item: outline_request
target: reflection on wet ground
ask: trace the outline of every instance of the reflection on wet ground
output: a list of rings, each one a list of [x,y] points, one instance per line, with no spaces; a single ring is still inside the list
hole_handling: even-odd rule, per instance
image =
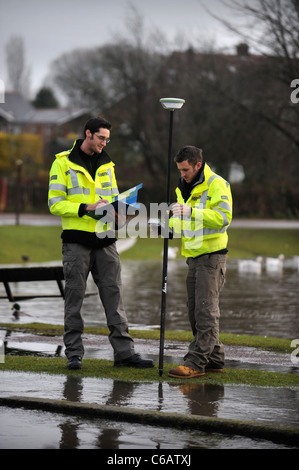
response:
[[[163,412],[243,420],[271,424],[299,427],[299,389],[272,388],[228,385],[223,386],[183,383],[126,383],[112,379],[78,378],[71,376],[6,372],[0,373],[0,397],[17,396],[47,398],[151,410]],[[277,444],[260,440],[234,436],[219,435],[187,430],[183,432],[167,428],[160,428],[107,421],[65,417],[47,412],[27,410],[11,410],[1,407],[0,436],[0,448],[31,447],[103,448],[107,449],[116,448],[191,448],[277,448]],[[258,351],[253,348],[226,347],[227,367],[250,368],[280,372],[299,373],[299,368],[292,365],[289,355]],[[47,337],[48,343],[44,337],[16,332],[8,332],[6,339],[10,354],[23,352],[33,355],[64,355],[61,337]],[[103,336],[85,335],[86,353],[85,357],[112,359],[112,351],[107,337]],[[184,343],[166,342],[164,362],[179,362],[187,345]],[[136,350],[146,356],[158,360],[158,342],[139,339],[135,338]],[[31,425],[23,431],[22,424],[26,420]],[[51,415],[51,424],[49,427],[49,415]]]
[[[1,372],[1,396],[11,396],[15,395],[57,399],[152,410],[224,418],[282,424],[299,428],[298,405],[298,390],[288,389],[271,389],[259,387],[224,385],[220,386],[202,384],[134,383],[126,383],[105,379],[66,377],[61,375],[53,376],[42,374],[24,374],[16,372]],[[87,448],[198,448],[202,447],[215,448],[280,448],[279,444],[248,438],[186,430],[178,430],[124,423],[115,423],[101,419],[91,419],[63,416],[53,413],[37,411],[13,410],[3,407],[1,411],[0,434],[0,447],[5,448],[19,446],[29,448],[50,447]]]
[[[131,384],[105,379],[98,379],[5,372],[0,372],[0,397],[16,395],[63,399],[111,405],[224,418],[291,425],[299,428],[299,389],[270,388],[226,385],[221,387],[208,385],[140,383]],[[104,449],[169,448],[279,448],[279,445],[270,442],[235,436],[213,435],[196,431],[186,431],[99,420],[92,420],[39,411],[19,410],[0,407],[0,448],[100,448]],[[229,259],[226,284],[221,297],[221,331],[243,334],[251,334],[280,337],[292,339],[299,337],[298,308],[298,290],[299,272],[289,264],[281,274],[244,275],[238,272],[237,263]],[[128,261],[123,263],[123,280],[127,313],[131,328],[154,328],[159,325],[160,311],[161,261],[138,262]],[[170,260],[169,265],[166,328],[176,330],[190,329],[186,314],[185,281],[186,266],[184,261]],[[298,373],[298,367],[293,366],[289,357],[268,352],[261,353],[253,348],[239,348],[226,347],[227,367],[257,368],[270,371]],[[62,338],[44,338],[33,335],[2,331],[0,340],[5,340],[8,354],[63,355]],[[63,300],[46,298],[22,302],[19,323],[38,322],[63,324]],[[112,359],[112,352],[107,337],[94,337],[85,334],[86,351],[84,357]],[[85,298],[83,309],[85,324],[106,326],[105,316],[96,296]],[[185,344],[174,342],[165,343],[165,361],[178,363],[187,348]],[[138,351],[157,360],[158,348],[156,343],[145,340],[136,340]],[[0,307],[0,322],[12,321],[9,301],[2,301]],[[41,289],[39,283],[19,284],[12,287],[17,291]],[[49,292],[57,291],[56,283],[48,283]],[[89,290],[95,289],[90,281]]]
[[[0,448],[5,449],[116,449],[123,450],[188,449],[292,449],[291,446],[269,442],[265,440],[235,436],[228,436],[221,434],[187,430],[167,429],[157,426],[153,427],[134,423],[122,423],[99,419],[90,419],[68,416],[41,411],[16,410],[4,407],[1,411],[0,434]]]

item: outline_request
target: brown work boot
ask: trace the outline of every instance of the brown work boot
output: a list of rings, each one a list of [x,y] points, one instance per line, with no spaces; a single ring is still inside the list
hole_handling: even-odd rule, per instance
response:
[[[206,374],[204,372],[200,372],[189,367],[182,365],[181,365],[169,371],[168,376],[176,378],[188,379],[203,376]]]

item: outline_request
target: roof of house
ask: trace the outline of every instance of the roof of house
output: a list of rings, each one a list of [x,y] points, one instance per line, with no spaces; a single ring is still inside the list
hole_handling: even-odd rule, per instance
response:
[[[14,120],[14,118],[12,114],[5,110],[0,108],[0,117],[4,118],[5,120],[10,122]]]
[[[26,121],[29,117],[33,110],[33,106],[21,95],[15,92],[6,92],[4,97],[6,102],[0,104],[0,110],[1,110],[7,113],[11,116],[13,121],[22,122]]]
[[[20,94],[16,92],[5,92],[5,102],[0,104],[0,115],[9,122],[25,123],[48,124],[56,124],[61,125],[69,121],[88,113],[88,109],[82,108],[36,108]]]
[[[48,124],[55,123],[61,125],[67,122],[83,115],[84,114],[88,113],[88,110],[83,108],[46,108],[44,109],[34,109],[33,113],[30,118],[30,121],[35,123]]]

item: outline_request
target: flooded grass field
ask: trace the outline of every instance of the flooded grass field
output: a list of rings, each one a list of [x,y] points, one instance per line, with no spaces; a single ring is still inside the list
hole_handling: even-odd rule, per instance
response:
[[[220,332],[278,337],[292,339],[299,338],[299,323],[298,319],[299,305],[299,269],[290,261],[285,263],[284,271],[269,273],[263,270],[261,274],[238,272],[238,260],[228,260],[227,265],[226,283],[221,295],[221,303]],[[154,328],[160,325],[162,269],[160,261],[132,261],[124,260],[122,264],[122,274],[125,304],[128,318],[130,325],[135,328]],[[185,260],[169,260],[168,267],[168,280],[166,322],[166,329],[175,330],[190,330],[187,316],[185,279],[187,271]],[[21,314],[18,321],[22,323],[37,322],[63,324],[63,300],[59,298],[42,298],[20,302]],[[84,319],[86,325],[106,325],[105,315],[92,279],[88,281],[88,291],[96,294],[85,298],[82,311]],[[32,282],[11,284],[12,292],[17,293],[47,292],[59,294],[56,282],[49,281],[45,283]],[[0,322],[7,322],[12,320],[11,304],[5,300],[1,300],[0,309]],[[0,292],[4,294],[4,287],[0,285]]]

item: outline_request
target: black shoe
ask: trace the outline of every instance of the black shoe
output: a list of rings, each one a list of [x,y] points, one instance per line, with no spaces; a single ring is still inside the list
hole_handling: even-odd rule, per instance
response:
[[[217,365],[213,363],[208,363],[206,367],[205,366],[205,371],[208,372],[212,372],[219,373],[223,372],[223,365]]]
[[[135,354],[131,356],[130,357],[123,360],[116,361],[114,362],[114,366],[122,366],[140,368],[149,368],[154,367],[154,363],[152,360],[142,359],[139,354]]]
[[[67,369],[74,370],[81,369],[82,367],[82,358],[78,356],[73,356],[71,357],[70,357],[67,363]]]

